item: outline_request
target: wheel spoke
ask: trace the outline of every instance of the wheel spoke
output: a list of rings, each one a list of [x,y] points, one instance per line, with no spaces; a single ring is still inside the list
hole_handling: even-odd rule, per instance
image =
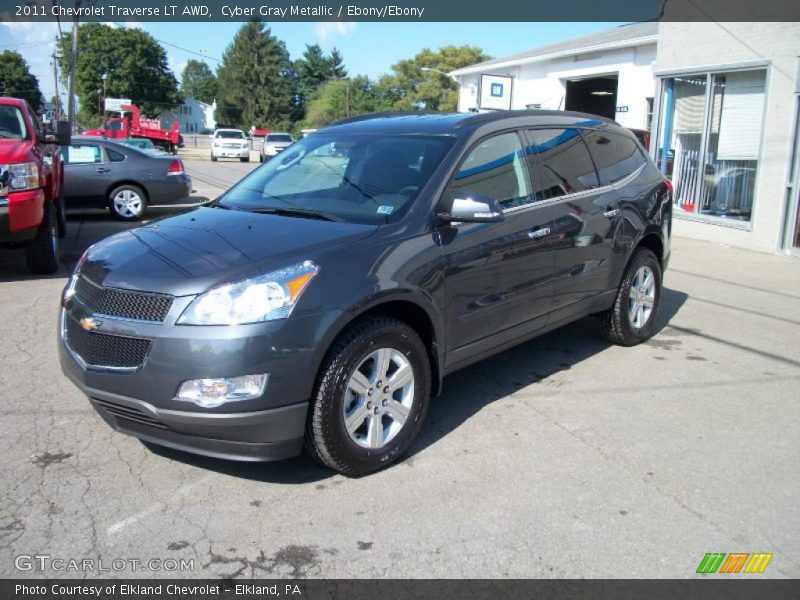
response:
[[[348,385],[348,389],[361,396],[366,397],[371,386],[367,377],[363,375],[360,371],[356,370],[351,377]]]
[[[414,377],[413,370],[408,363],[397,370],[392,376],[389,381],[389,384],[392,389],[401,389],[413,381]]]
[[[639,328],[640,327],[644,324],[644,307],[640,304],[639,304],[637,309],[636,324]]]
[[[391,359],[391,350],[383,348],[377,351],[375,357],[375,366],[373,378],[380,380],[384,380],[390,365]]]
[[[650,309],[652,309],[654,305],[654,298],[650,296],[646,296],[643,300],[643,304],[645,308]]]
[[[386,407],[386,411],[397,424],[401,426],[405,423],[409,413],[409,408],[395,400],[388,400]]]
[[[382,445],[383,437],[383,426],[382,419],[377,415],[373,415],[369,417],[367,433],[367,445],[371,448],[378,448]]]
[[[352,435],[363,423],[369,412],[366,405],[366,403],[363,399],[360,404],[352,411],[350,415],[345,418],[345,425],[348,433]]]
[[[645,293],[649,293],[650,289],[653,284],[653,272],[648,269],[644,278],[644,280],[641,286],[644,289]]]

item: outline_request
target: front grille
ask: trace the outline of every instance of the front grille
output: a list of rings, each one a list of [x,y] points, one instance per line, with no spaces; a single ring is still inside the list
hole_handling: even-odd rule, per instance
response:
[[[165,425],[151,417],[137,408],[125,406],[96,398],[92,398],[95,403],[113,417],[120,419],[162,429],[166,429]]]
[[[127,337],[96,332],[88,332],[72,319],[67,316],[66,321],[66,341],[69,346],[86,364],[91,366],[132,369],[140,367],[144,362],[150,347],[151,340],[141,338]]]
[[[76,297],[93,313],[126,319],[132,319],[145,321],[160,322],[164,321],[172,305],[174,298],[167,295],[136,292],[98,286],[81,275],[76,283],[75,292]]]

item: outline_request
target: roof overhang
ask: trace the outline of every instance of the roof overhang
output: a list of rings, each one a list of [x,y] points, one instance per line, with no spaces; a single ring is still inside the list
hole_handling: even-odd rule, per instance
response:
[[[648,35],[614,42],[581,47],[543,54],[506,60],[499,60],[495,62],[481,63],[452,71],[448,74],[456,77],[487,72],[557,59],[567,57],[598,52],[648,45],[657,43],[658,35]]]

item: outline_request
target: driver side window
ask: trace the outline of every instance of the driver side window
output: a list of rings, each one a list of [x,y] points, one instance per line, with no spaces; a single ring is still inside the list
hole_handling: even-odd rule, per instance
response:
[[[484,140],[471,150],[450,183],[445,194],[445,200],[449,206],[455,198],[478,194],[495,198],[505,210],[528,204],[532,201],[529,178],[525,164],[524,150],[516,132],[498,134]]]

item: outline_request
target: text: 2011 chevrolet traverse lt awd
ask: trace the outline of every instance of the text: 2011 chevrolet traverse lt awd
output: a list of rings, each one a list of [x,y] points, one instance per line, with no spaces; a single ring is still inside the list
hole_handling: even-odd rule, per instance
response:
[[[533,111],[474,115],[381,115],[347,120],[312,134],[244,178],[211,206],[118,234],[88,249],[65,290],[60,320],[62,368],[113,428],[150,442],[211,456],[252,461],[282,459],[307,451],[326,466],[351,475],[365,474],[394,462],[409,447],[421,427],[431,395],[439,392],[445,374],[586,315],[597,315],[609,341],[632,346],[652,336],[660,299],[662,274],[670,254],[671,188],[629,132],[601,118],[572,113]]]

